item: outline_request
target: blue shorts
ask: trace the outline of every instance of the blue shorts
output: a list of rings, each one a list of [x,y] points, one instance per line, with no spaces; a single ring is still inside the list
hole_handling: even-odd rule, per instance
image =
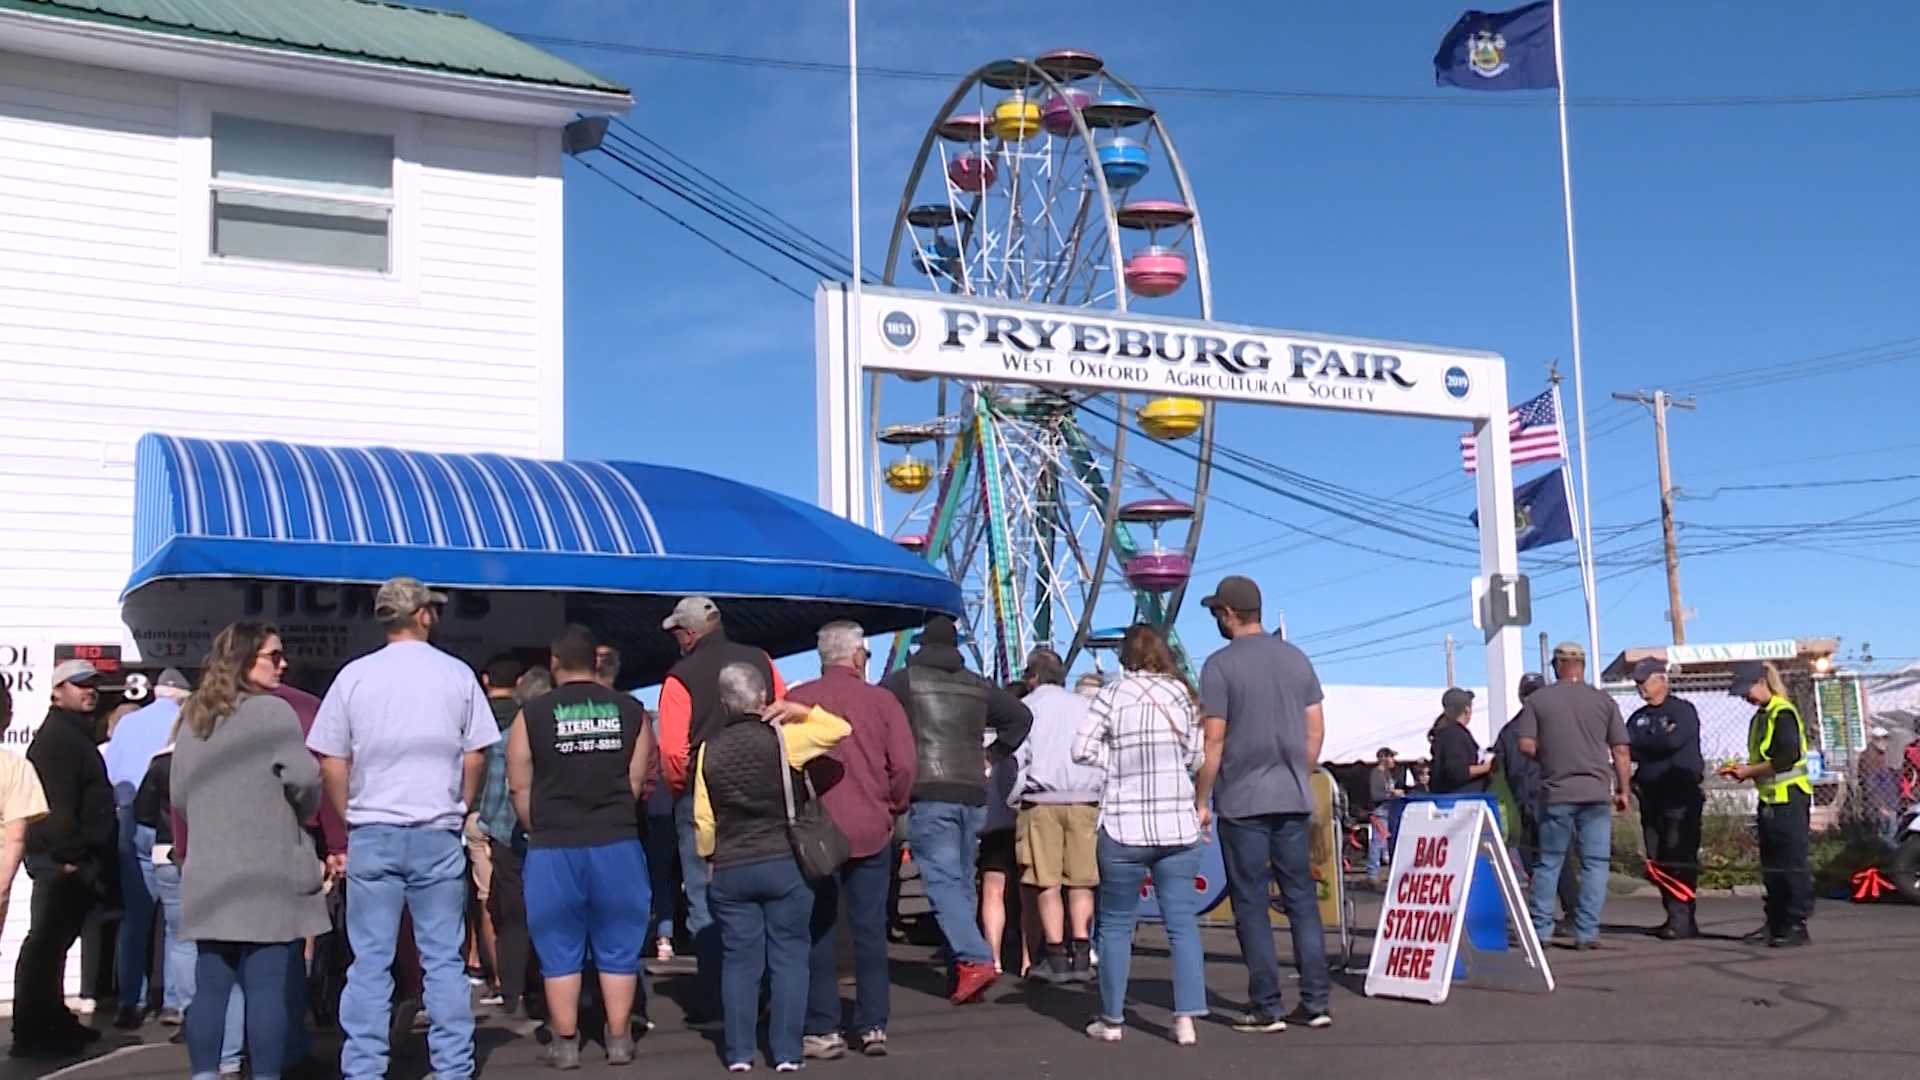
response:
[[[611,975],[638,974],[642,945],[650,939],[651,886],[644,849],[638,838],[590,847],[534,847],[527,852],[522,876],[527,922],[544,977],[562,977],[582,973],[589,944],[598,972]]]

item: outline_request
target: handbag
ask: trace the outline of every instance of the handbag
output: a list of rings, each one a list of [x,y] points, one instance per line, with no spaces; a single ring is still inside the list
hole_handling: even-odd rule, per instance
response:
[[[789,843],[803,876],[812,882],[833,876],[850,859],[850,845],[845,835],[829,816],[814,789],[812,780],[801,770],[809,799],[805,806],[797,808],[792,775],[794,770],[788,766],[784,738],[779,731],[771,728],[776,738]]]

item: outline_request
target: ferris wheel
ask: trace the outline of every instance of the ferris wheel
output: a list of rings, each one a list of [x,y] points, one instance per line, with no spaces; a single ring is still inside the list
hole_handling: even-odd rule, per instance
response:
[[[950,573],[966,596],[965,640],[982,672],[1003,680],[1018,672],[1032,646],[1052,645],[1072,664],[1080,651],[1114,645],[1128,623],[1142,621],[1170,627],[1182,601],[1201,533],[1212,450],[1213,408],[1202,400],[1061,389],[1022,384],[874,374],[868,396],[876,520],[884,531]],[[1204,235],[1188,177],[1160,114],[1139,92],[1088,51],[1064,50],[986,64],[961,80],[929,127],[905,186],[891,234],[884,283],[985,299],[1211,318],[1212,300]]]

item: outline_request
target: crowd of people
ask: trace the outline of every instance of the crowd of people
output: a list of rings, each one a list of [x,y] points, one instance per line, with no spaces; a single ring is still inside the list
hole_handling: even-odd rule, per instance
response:
[[[938,927],[949,1001],[978,1002],[1017,956],[1017,974],[1043,984],[1098,984],[1087,1036],[1117,1042],[1126,1034],[1133,937],[1149,880],[1172,958],[1171,1039],[1190,1047],[1209,1008],[1195,887],[1202,844],[1220,844],[1250,1005],[1232,1026],[1255,1033],[1330,1026],[1330,976],[1310,859],[1311,779],[1326,733],[1321,685],[1305,653],[1263,627],[1259,586],[1234,575],[1203,600],[1225,642],[1190,683],[1166,638],[1146,624],[1126,630],[1117,679],[1076,682],[1053,650],[1037,648],[1009,686],[968,669],[952,619],[928,620],[905,664],[872,682],[865,629],[839,620],[818,630],[820,677],[788,689],[765,651],[729,639],[719,606],[701,595],[681,599],[661,626],[680,648],[653,715],[618,688],[620,653],[583,625],[558,628],[539,667],[502,654],[477,671],[432,643],[447,597],[408,577],[387,581],[374,598],[386,645],[345,665],[319,700],[285,684],[286,648],[271,623],[239,621],[216,635],[196,687],[169,670],[152,704],[123,718],[104,750],[91,735],[99,672],[81,659],[54,670],[51,708],[25,759],[0,754],[0,884],[23,862],[34,882],[31,928],[16,963],[14,1055],[71,1055],[99,1036],[61,998],[64,958],[88,915],[117,889],[123,909],[116,1024],[140,1027],[153,994],[146,944],[162,920],[160,1022],[181,1027],[195,1078],[238,1072],[269,1080],[310,1065],[309,1009],[337,1012],[346,1078],[384,1077],[395,1041],[424,1007],[433,1074],[455,1080],[474,1075],[475,997],[516,1023],[545,1024],[544,1061],[562,1071],[581,1067],[583,1041],[599,1041],[607,1064],[631,1063],[648,1020],[646,960],[671,958],[677,921],[692,943],[694,975],[682,988],[690,1024],[719,1023],[724,1066],[750,1071],[763,1033],[773,1068],[888,1050],[891,911],[897,901],[901,823]],[[1484,753],[1469,732],[1473,694],[1448,689],[1432,738],[1431,791],[1500,794],[1531,875],[1532,919],[1544,939],[1560,920],[1573,948],[1596,947],[1613,815],[1638,793],[1652,877],[1669,901],[1661,937],[1692,937],[1703,765],[1692,707],[1666,690],[1664,666],[1635,669],[1646,705],[1629,719],[1585,678],[1585,652],[1570,642],[1554,651],[1555,682],[1522,681],[1522,708]],[[1804,945],[1810,904],[1804,727],[1770,666],[1737,665],[1733,691],[1757,706],[1748,762],[1721,771],[1758,789],[1770,943]],[[1289,1009],[1270,922],[1273,896],[1287,913],[1299,988]],[[1397,762],[1384,750],[1369,781],[1378,802],[1403,794]],[[851,1012],[839,997],[838,939],[849,935],[855,978]],[[1022,947],[1008,949],[1010,907]]]

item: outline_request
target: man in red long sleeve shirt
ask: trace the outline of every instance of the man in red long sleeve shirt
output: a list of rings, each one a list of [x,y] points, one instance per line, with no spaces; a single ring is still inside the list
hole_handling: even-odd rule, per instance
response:
[[[658,713],[658,746],[663,774],[675,798],[674,813],[684,889],[688,900],[687,932],[694,940],[697,966],[696,993],[687,1010],[689,1023],[704,1023],[719,1015],[720,940],[707,903],[708,870],[697,850],[689,762],[705,739],[727,723],[727,711],[719,699],[718,674],[729,663],[745,662],[759,669],[776,701],[786,696],[786,687],[765,651],[728,640],[718,608],[710,597],[692,596],[681,599],[661,628],[673,635],[682,655],[662,685]]]
[[[822,708],[848,721],[853,731],[830,754],[844,768],[842,779],[821,795],[828,813],[848,839],[850,856],[836,876],[816,882],[809,997],[804,1042],[808,1057],[835,1058],[844,1053],[848,1043],[839,1030],[841,1011],[835,957],[840,891],[845,890],[855,958],[856,1000],[852,1028],[861,1050],[871,1057],[885,1054],[889,1006],[889,978],[886,936],[894,819],[909,808],[917,766],[916,742],[903,707],[893,693],[867,682],[868,654],[865,631],[856,622],[838,621],[824,626],[817,635],[822,676],[792,689],[789,701]]]

